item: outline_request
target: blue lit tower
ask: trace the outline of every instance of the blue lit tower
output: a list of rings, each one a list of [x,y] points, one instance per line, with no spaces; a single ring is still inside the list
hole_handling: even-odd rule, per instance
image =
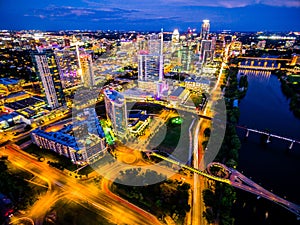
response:
[[[111,122],[114,131],[117,136],[122,137],[125,135],[127,127],[127,111],[126,102],[124,96],[122,95],[118,92],[114,90],[105,90],[104,92],[104,96],[106,111],[107,117]]]
[[[49,49],[44,50],[32,53],[32,57],[34,66],[39,78],[40,79],[43,91],[45,94],[48,105],[50,107],[53,109],[63,106],[65,103],[65,99],[62,87],[59,69],[53,50]]]

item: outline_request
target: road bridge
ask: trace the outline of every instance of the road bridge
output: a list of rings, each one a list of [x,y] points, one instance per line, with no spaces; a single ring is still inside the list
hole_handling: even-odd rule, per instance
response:
[[[237,125],[236,127],[241,129],[246,130],[246,135],[244,136],[248,137],[250,133],[251,132],[260,134],[268,136],[267,137],[267,143],[271,142],[270,138],[275,138],[287,141],[290,143],[288,148],[291,149],[292,149],[293,146],[296,142],[296,144],[300,144],[300,141],[292,138],[286,137],[280,135],[272,134],[271,132],[263,131],[257,129],[253,129]]]

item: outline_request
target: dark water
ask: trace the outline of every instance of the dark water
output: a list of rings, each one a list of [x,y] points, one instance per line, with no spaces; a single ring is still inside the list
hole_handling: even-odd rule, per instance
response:
[[[292,202],[300,205],[300,144],[294,144],[292,150],[288,151],[287,147],[291,144],[283,140],[278,140],[274,139],[266,146],[261,145],[259,134],[250,133],[249,138],[244,141],[245,131],[238,129],[238,133],[242,141],[242,146],[239,156],[239,163],[238,170],[243,172],[246,176],[253,178],[252,180],[281,197],[283,197]],[[248,77],[249,87],[246,97],[240,101],[240,110],[241,114],[239,124],[251,128],[255,128],[261,130],[267,129],[275,134],[300,140],[300,120],[295,117],[289,109],[289,101],[283,94],[281,90],[280,83],[276,76],[264,73],[248,73],[243,71]],[[266,200],[237,189],[237,195],[238,199],[234,206],[233,214],[236,219],[235,225],[281,225],[289,225],[300,224],[295,215],[283,208],[270,201]]]

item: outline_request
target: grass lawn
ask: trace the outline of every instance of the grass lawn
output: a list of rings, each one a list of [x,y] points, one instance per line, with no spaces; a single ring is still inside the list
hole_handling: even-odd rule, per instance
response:
[[[186,113],[182,113],[183,119],[182,117],[183,121],[182,124],[177,124],[171,123],[172,118],[166,123],[167,129],[166,133],[162,130],[159,130],[154,136],[151,140],[149,145],[151,149],[155,149],[160,150],[166,152],[170,154],[176,149],[180,148],[184,154],[185,153],[187,152],[189,148],[189,127],[193,119],[190,114]],[[159,141],[163,135],[165,135],[163,141],[157,146],[154,145],[157,143],[159,143]]]

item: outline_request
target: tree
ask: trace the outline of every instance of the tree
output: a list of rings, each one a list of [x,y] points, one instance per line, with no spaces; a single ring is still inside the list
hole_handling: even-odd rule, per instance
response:
[[[203,212],[203,217],[205,217],[205,218],[209,224],[210,224],[214,223],[215,219],[215,216],[214,216],[212,208],[207,208],[206,211]]]
[[[203,141],[202,144],[203,149],[207,149],[206,148],[208,144],[208,141]]]
[[[215,197],[215,196],[212,190],[208,189],[204,189],[206,190],[203,190],[203,199],[206,207],[214,207],[216,206]]]
[[[204,135],[205,137],[209,137],[211,133],[211,132],[210,128],[206,128],[204,131]]]

